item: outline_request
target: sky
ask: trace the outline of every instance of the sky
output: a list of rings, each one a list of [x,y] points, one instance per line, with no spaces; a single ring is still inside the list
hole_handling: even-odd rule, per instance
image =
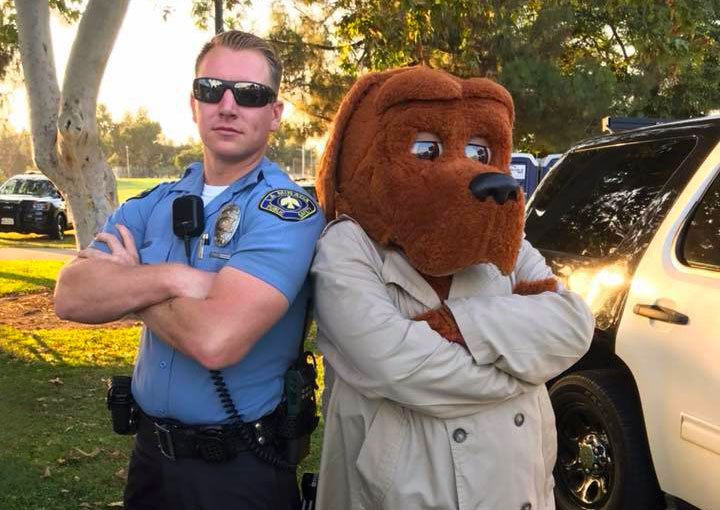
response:
[[[195,26],[190,16],[191,0],[131,0],[105,71],[99,94],[98,102],[105,104],[115,120],[119,120],[127,110],[135,114],[140,107],[146,108],[151,119],[160,123],[165,136],[178,144],[184,143],[191,137],[197,140],[195,125],[192,121],[189,100],[195,58],[203,44],[212,37],[212,23],[209,31],[202,31]],[[54,15],[51,26],[58,81],[62,87],[65,66],[78,25],[68,25]],[[23,86],[21,82],[10,94],[10,122],[16,130],[29,129],[27,102]],[[255,0],[255,7],[247,12],[262,13],[258,18],[243,20],[242,28],[263,35],[268,29],[269,0]],[[163,20],[163,6],[169,6],[174,10],[167,20]],[[290,105],[286,104],[286,119]]]

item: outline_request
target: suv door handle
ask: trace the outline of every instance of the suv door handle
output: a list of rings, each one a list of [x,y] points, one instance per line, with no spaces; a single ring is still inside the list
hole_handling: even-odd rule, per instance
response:
[[[675,324],[686,325],[690,322],[688,316],[669,308],[658,305],[654,305],[636,304],[632,310],[635,314],[653,319]]]

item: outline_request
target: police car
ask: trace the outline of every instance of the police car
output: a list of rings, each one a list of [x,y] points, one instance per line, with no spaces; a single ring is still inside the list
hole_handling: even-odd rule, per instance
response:
[[[64,200],[54,184],[44,175],[37,173],[29,173],[13,176],[0,186],[0,232],[38,233],[46,234],[55,239],[63,239],[65,231],[72,227],[71,220]]]
[[[548,384],[557,422],[558,458],[555,469],[557,507],[561,510],[607,510],[673,508],[720,509],[720,247],[720,118],[701,118],[598,137],[575,145],[543,180],[528,203],[526,222],[527,239],[543,253],[551,267],[567,286],[583,295],[597,318],[591,350],[575,366]]]

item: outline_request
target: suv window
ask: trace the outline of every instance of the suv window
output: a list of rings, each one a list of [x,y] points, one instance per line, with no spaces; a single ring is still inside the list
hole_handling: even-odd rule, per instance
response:
[[[720,270],[720,177],[716,177],[714,182],[697,207],[690,222],[687,226],[682,246],[682,258],[687,265],[697,267],[714,270]]]
[[[575,151],[568,155],[562,164],[550,173],[532,201],[527,214],[527,238],[537,249],[564,252],[589,257],[604,257],[613,254],[625,238],[635,221],[639,220],[658,193],[697,143],[694,138],[679,139],[641,142]]]
[[[50,196],[51,190],[48,181],[36,179],[18,179],[20,178],[7,181],[0,189],[0,194],[17,194],[34,196],[39,197],[43,197]]]

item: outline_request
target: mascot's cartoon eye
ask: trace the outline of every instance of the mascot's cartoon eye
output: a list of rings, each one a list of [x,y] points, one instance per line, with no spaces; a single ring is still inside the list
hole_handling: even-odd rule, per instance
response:
[[[411,153],[419,159],[426,160],[434,160],[442,153],[442,147],[439,141],[415,141],[411,147]]]
[[[465,153],[466,157],[474,161],[484,164],[489,164],[491,157],[491,152],[488,146],[471,143],[468,143],[465,147]]]

